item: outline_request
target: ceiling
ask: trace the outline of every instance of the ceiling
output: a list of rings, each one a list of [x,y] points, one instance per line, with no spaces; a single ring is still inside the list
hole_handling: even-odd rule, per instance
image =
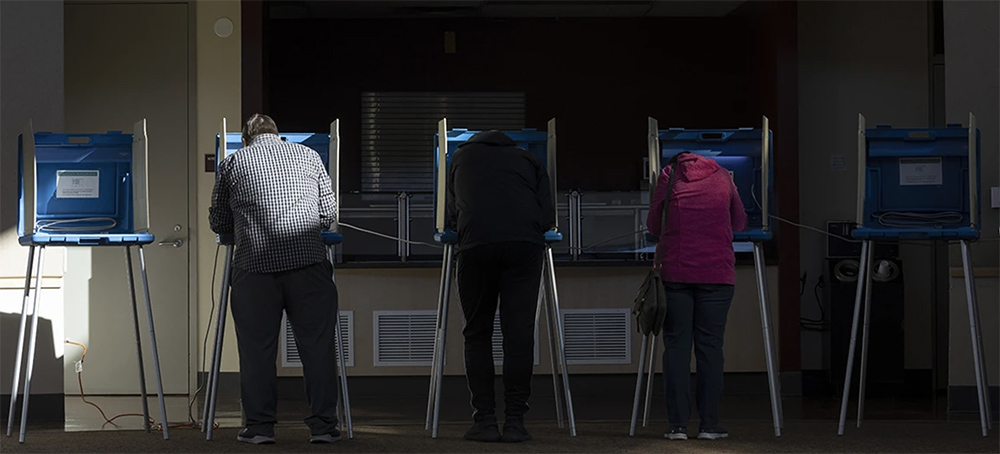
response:
[[[565,17],[617,17],[624,18],[647,17],[716,17],[728,15],[743,4],[745,0],[512,0],[453,0],[449,1],[399,0],[320,0],[314,1],[292,0],[270,0],[270,18],[281,19],[308,18],[426,18],[449,17],[528,17],[546,18]]]

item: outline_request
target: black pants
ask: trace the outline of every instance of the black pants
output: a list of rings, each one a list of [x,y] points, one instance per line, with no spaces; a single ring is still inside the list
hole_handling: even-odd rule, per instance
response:
[[[686,284],[666,283],[667,313],[663,336],[665,349],[663,359],[668,418],[671,427],[684,427],[688,425],[691,409],[690,363],[693,339],[696,358],[697,403],[701,429],[709,429],[719,424],[719,411],[723,387],[724,356],[723,351],[724,334],[728,313],[734,293],[733,285],[703,284]]]
[[[277,390],[276,385],[276,359],[283,309],[291,324],[303,366],[306,394],[312,414],[304,420],[314,435],[331,433],[337,426],[336,408],[337,398],[335,334],[338,299],[337,289],[332,277],[333,268],[329,262],[324,261],[303,268],[275,273],[261,274],[252,273],[233,267],[231,290],[232,312],[237,335],[240,364],[241,398],[245,420],[244,424],[252,434],[273,436],[273,427],[276,422]]]
[[[484,245],[461,251],[458,256],[458,280],[460,297],[466,324],[464,329],[466,373],[476,420],[495,415],[494,364],[492,341],[495,316],[499,299],[500,321],[503,338],[503,373],[505,413],[508,418],[521,418],[528,410],[534,359],[534,327],[543,255],[543,245],[510,242]]]

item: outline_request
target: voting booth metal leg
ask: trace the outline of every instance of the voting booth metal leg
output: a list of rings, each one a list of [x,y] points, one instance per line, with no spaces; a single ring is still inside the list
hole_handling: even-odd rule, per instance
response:
[[[29,246],[29,252],[27,260],[27,269],[25,275],[25,282],[17,345],[15,366],[8,414],[7,437],[12,436],[15,411],[20,379],[21,365],[23,359],[24,339],[28,310],[32,271],[32,267],[34,260],[35,245]]]
[[[439,430],[441,390],[445,360],[448,306],[450,297],[453,255],[453,245],[447,244],[444,249],[444,258],[442,278],[439,296],[439,305],[437,315],[437,329],[434,356],[432,364],[432,391],[431,396],[433,401],[432,405],[433,411],[431,416],[432,420],[432,438],[437,438]]]
[[[652,404],[652,392],[656,368],[656,362],[658,346],[657,341],[662,337],[653,335],[649,347],[649,352],[646,389],[643,420],[643,427],[648,427]]]
[[[992,424],[992,419],[988,389],[988,384],[985,366],[983,362],[983,346],[981,336],[977,295],[968,241],[962,239],[961,243],[969,319],[971,340],[976,378],[981,423],[983,437],[988,436],[989,429]]]
[[[780,437],[783,424],[783,407],[781,397],[781,387],[776,362],[776,354],[771,334],[771,319],[764,257],[762,244],[758,242],[753,242],[755,269],[757,283],[758,297],[760,305],[762,328],[770,395],[775,436]]]
[[[553,385],[554,398],[557,422],[557,426],[561,429],[565,427],[564,402],[564,397],[562,393],[558,367],[557,366],[559,359],[556,347],[557,343],[557,332],[553,324],[550,309],[550,302],[549,289],[551,288],[548,282],[548,266],[547,261],[543,262],[539,284],[539,295],[538,306],[536,309],[536,321],[543,310],[544,311],[547,330],[549,338],[548,347],[551,369],[551,374]]]
[[[851,380],[853,373],[854,360],[857,343],[858,328],[862,298],[867,302],[870,298],[870,281],[871,277],[870,268],[872,249],[871,240],[862,241],[861,261],[856,292],[856,297],[848,356],[846,366],[838,431],[838,435],[843,435],[846,421],[848,403],[850,394]],[[860,386],[865,385],[861,381]]]
[[[124,247],[126,273],[127,281],[132,309],[138,365],[140,392],[144,421],[144,427],[147,433],[151,433],[151,428],[149,417],[148,401],[144,369],[144,363],[142,355],[142,349],[141,336],[133,271],[133,266],[131,252],[131,246]]]
[[[25,286],[20,323],[17,350],[8,421],[7,433],[8,437],[12,436],[15,406],[17,399],[21,366],[28,309],[28,304],[31,286],[31,275],[35,246],[30,245],[25,282]],[[32,324],[29,351],[28,368],[26,372],[26,381],[25,390],[22,399],[22,414],[20,424],[19,442],[24,444],[26,428],[28,403],[30,394],[30,387],[31,373],[35,348],[35,337],[37,333],[37,321],[43,264],[44,246],[40,246],[38,251],[39,259],[36,273],[34,295],[34,308],[32,312]]]
[[[337,371],[340,386],[338,390],[338,418],[340,421],[342,430],[346,427],[348,438],[353,439],[353,426],[350,407],[344,346],[344,334],[340,322],[339,303],[336,315],[335,336],[336,334],[338,364]],[[333,252],[333,246],[327,246],[328,258],[332,266],[335,267]],[[331,277],[335,283],[335,269]]]
[[[206,433],[206,440],[212,440],[214,424],[219,377],[223,344],[225,332],[225,324],[228,306],[233,250],[233,245],[225,245],[225,259],[220,300],[216,326],[216,337],[209,377],[209,381],[206,386],[207,392],[202,428]]]
[[[553,370],[554,374],[557,367],[560,369],[565,396],[566,411],[568,416],[571,436],[576,436],[575,418],[572,398],[568,374],[564,338],[564,330],[562,320],[560,316],[561,312],[559,304],[555,272],[555,268],[552,248],[547,244],[545,250],[548,267],[549,287],[551,299],[549,306],[551,315],[551,323],[555,325],[555,332],[557,336],[557,350],[559,354],[559,360],[558,364],[553,364]]]
[[[142,280],[145,300],[146,305],[150,339],[154,365],[154,369],[157,385],[158,399],[160,407],[163,437],[165,440],[169,439],[168,424],[160,364],[159,360],[157,343],[155,334],[154,319],[152,309],[143,248],[141,244],[137,246],[140,264],[140,271]]]
[[[629,436],[634,436],[636,430],[640,400],[642,394],[643,380],[645,372],[647,352],[649,345],[655,341],[655,336],[645,335],[643,337],[639,358],[639,362],[636,381],[631,420]]]
[[[441,339],[441,331],[442,315],[441,311],[443,304],[442,300],[446,291],[450,291],[449,271],[450,265],[450,245],[445,244],[442,258],[441,273],[439,285],[439,296],[436,308],[435,333],[431,369],[428,392],[428,399],[426,408],[425,425],[425,430],[431,430],[433,423],[437,371],[438,367],[438,355]]]
[[[31,327],[29,341],[25,386],[22,401],[22,411],[19,438],[19,443],[24,443],[26,435],[27,418],[30,398],[30,391],[36,347],[37,332],[42,278],[44,259],[45,245],[39,247],[39,254],[38,265],[36,271],[33,308],[32,312]],[[10,399],[14,399],[14,394]]]

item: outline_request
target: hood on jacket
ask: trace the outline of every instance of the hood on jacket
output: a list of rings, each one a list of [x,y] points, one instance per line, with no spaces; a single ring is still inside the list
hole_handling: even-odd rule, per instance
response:
[[[686,153],[679,156],[677,160],[677,171],[682,179],[689,182],[702,180],[723,169],[715,160],[692,153]]]
[[[466,145],[475,143],[496,146],[516,146],[516,143],[508,136],[504,133],[498,130],[490,130],[477,133],[464,143],[459,145],[460,148]]]

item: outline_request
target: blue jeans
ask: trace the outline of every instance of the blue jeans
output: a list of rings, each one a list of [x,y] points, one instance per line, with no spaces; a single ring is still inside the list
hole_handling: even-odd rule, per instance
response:
[[[664,352],[663,359],[668,419],[670,427],[687,427],[691,411],[690,361],[693,342],[696,356],[696,396],[701,429],[707,429],[719,425],[719,411],[723,386],[724,357],[723,352],[724,333],[728,314],[734,294],[734,286],[721,284],[690,284],[666,283],[667,305],[667,314],[663,329]]]

